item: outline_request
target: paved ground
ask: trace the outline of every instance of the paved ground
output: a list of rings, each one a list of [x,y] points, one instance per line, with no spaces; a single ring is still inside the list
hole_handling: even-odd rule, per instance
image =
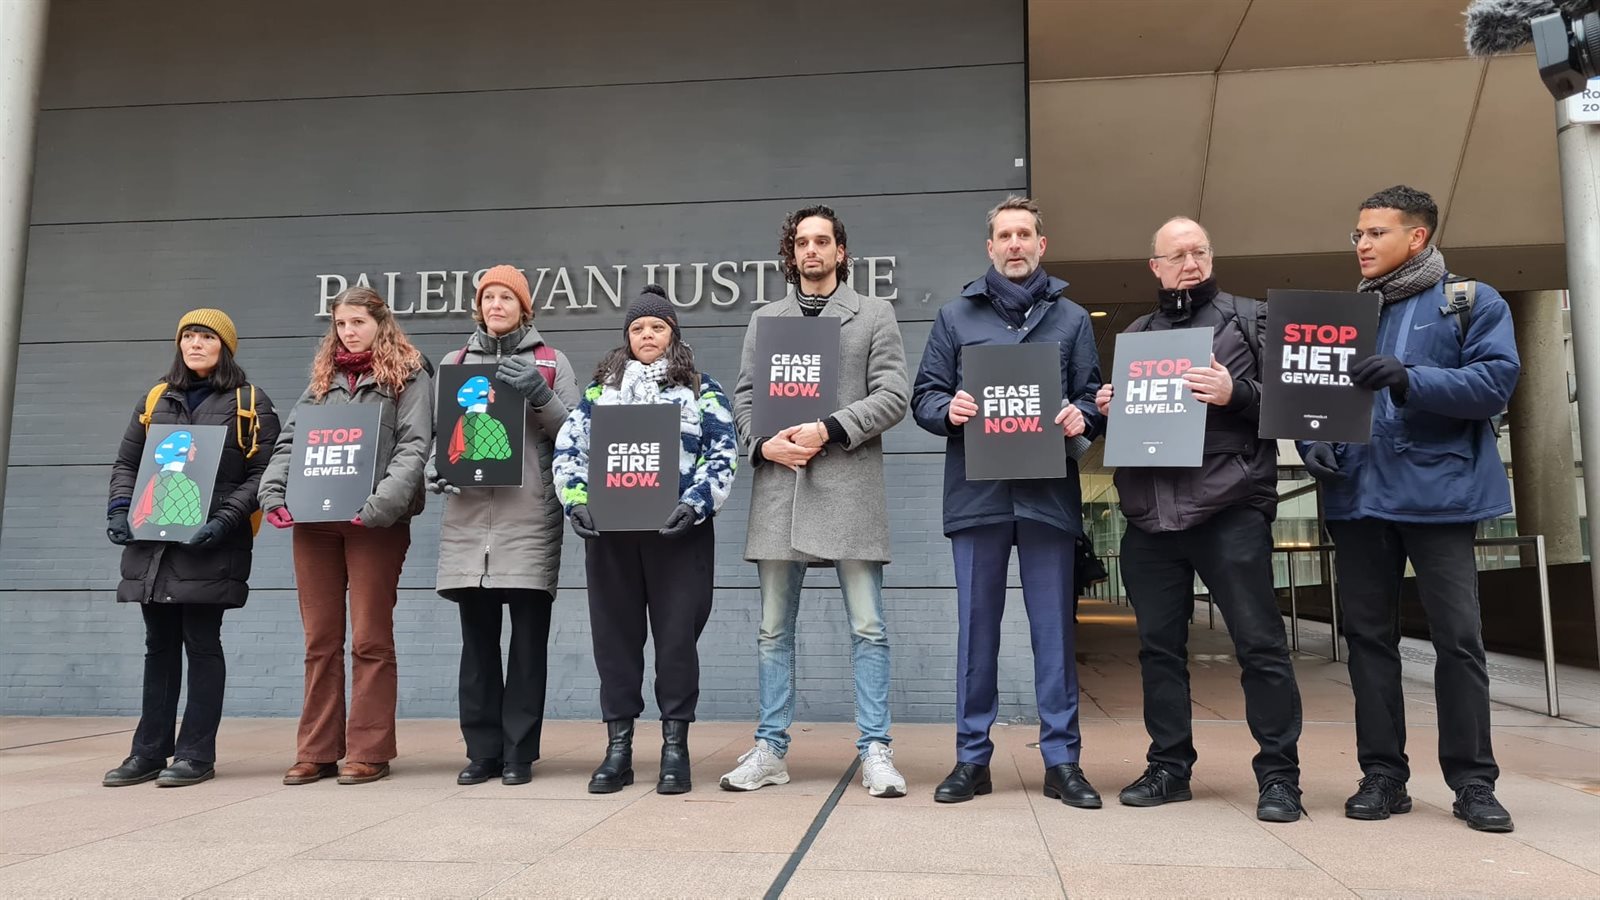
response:
[[[1124,608],[1094,603],[1083,608],[1086,773],[1111,801],[1103,811],[1080,811],[1043,798],[1034,724],[998,727],[994,794],[957,807],[933,804],[931,791],[950,766],[953,729],[947,724],[897,726],[895,749],[912,795],[898,800],[871,800],[854,780],[828,805],[853,759],[851,728],[831,723],[801,727],[790,755],[793,783],[746,795],[718,791],[715,782],[749,743],[749,723],[699,723],[691,733],[697,790],[674,798],[654,794],[654,747],[645,742],[638,785],[610,797],[590,797],[583,788],[605,738],[598,723],[550,722],[533,784],[456,787],[452,777],[464,760],[453,721],[405,721],[393,778],[372,785],[283,787],[278,779],[292,758],[293,721],[231,718],[223,725],[218,779],[190,789],[100,788],[97,779],[127,752],[131,719],[0,719],[0,896],[762,896],[793,866],[782,892],[789,897],[933,896],[1600,896],[1600,677],[1563,669],[1566,721],[1496,703],[1494,740],[1503,772],[1499,793],[1517,821],[1514,835],[1478,835],[1455,820],[1434,758],[1431,689],[1421,680],[1408,685],[1416,810],[1385,823],[1354,822],[1340,811],[1357,778],[1345,668],[1307,652],[1297,660],[1307,715],[1302,751],[1309,819],[1291,825],[1257,823],[1250,741],[1226,635],[1206,630],[1203,606],[1192,647],[1199,767],[1193,802],[1145,811],[1117,806],[1113,793],[1141,772],[1144,746],[1133,634]],[[1542,709],[1542,683],[1526,661],[1496,660],[1511,676],[1495,685],[1497,699]],[[1326,652],[1327,637],[1308,627],[1303,649]],[[1407,671],[1426,677],[1424,653],[1417,644]]]

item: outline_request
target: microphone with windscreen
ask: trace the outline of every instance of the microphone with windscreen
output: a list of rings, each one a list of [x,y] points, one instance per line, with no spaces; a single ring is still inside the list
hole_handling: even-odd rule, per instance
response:
[[[1600,75],[1600,0],[1473,0],[1466,11],[1465,41],[1471,55],[1480,57],[1511,52],[1532,42],[1541,80],[1557,100],[1583,92],[1588,81]]]

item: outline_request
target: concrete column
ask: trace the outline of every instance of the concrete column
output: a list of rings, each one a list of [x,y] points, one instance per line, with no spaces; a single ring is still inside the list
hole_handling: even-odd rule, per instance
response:
[[[3,514],[14,399],[30,217],[36,125],[50,0],[3,0],[0,4],[0,519]]]
[[[1511,310],[1522,368],[1518,385],[1508,409],[1517,524],[1519,535],[1544,534],[1549,564],[1582,562],[1577,505],[1568,376],[1560,291],[1506,293]],[[1521,556],[1532,559],[1526,550]]]

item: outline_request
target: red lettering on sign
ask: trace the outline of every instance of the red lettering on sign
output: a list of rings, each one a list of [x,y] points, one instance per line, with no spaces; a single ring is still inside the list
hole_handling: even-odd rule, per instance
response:
[[[794,382],[782,383],[775,382],[770,385],[769,396],[784,397],[819,397],[819,385],[815,383],[798,383]]]
[[[623,473],[606,473],[606,487],[613,488],[659,487],[659,472],[627,472]]]
[[[1036,433],[1042,430],[1039,417],[1022,417],[1010,416],[984,419],[984,433],[1007,433],[1032,432]]]
[[[1347,325],[1338,326],[1323,324],[1298,323],[1300,324],[1285,324],[1284,337],[1286,343],[1314,343],[1328,345],[1347,344],[1357,339],[1359,331],[1355,326]]]
[[[1166,377],[1179,376],[1193,367],[1189,359],[1157,359],[1155,360],[1137,360],[1130,363],[1129,375],[1130,379],[1137,379],[1158,376]]]

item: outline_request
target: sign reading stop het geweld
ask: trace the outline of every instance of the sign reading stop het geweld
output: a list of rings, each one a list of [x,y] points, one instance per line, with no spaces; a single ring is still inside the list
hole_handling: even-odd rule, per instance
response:
[[[1116,341],[1114,368],[1114,392],[1109,411],[1104,457],[1107,465],[1121,467],[1198,467],[1202,462],[1207,405],[1191,396],[1183,376],[1186,371],[1210,365],[1214,330],[1208,327],[1118,334]]]
[[[1268,317],[1263,353],[1262,400],[1258,436],[1266,438],[1362,443],[1370,439],[1374,393],[1352,383],[1349,373],[1351,365],[1375,352],[1381,299],[1376,293],[1269,290]]]
[[[805,317],[774,317],[755,319],[755,361],[752,375],[753,387],[752,431],[756,437],[770,437],[791,426],[818,421],[835,412],[839,370],[841,319],[827,316]]]
[[[668,403],[593,406],[592,410],[588,464],[588,506],[597,531],[652,531],[660,529],[678,503],[681,438],[678,404]]]
[[[1058,478],[1066,476],[1066,454],[1061,429],[1054,422],[1062,401],[1060,345],[1054,342],[968,346],[961,350],[962,389],[973,396],[979,412],[962,427],[967,480],[988,480]]]
[[[285,491],[285,504],[297,522],[348,522],[359,513],[375,487],[378,475],[376,463],[378,437],[381,426],[381,408],[375,404],[341,404],[329,405],[304,403],[295,410],[295,433]]]

